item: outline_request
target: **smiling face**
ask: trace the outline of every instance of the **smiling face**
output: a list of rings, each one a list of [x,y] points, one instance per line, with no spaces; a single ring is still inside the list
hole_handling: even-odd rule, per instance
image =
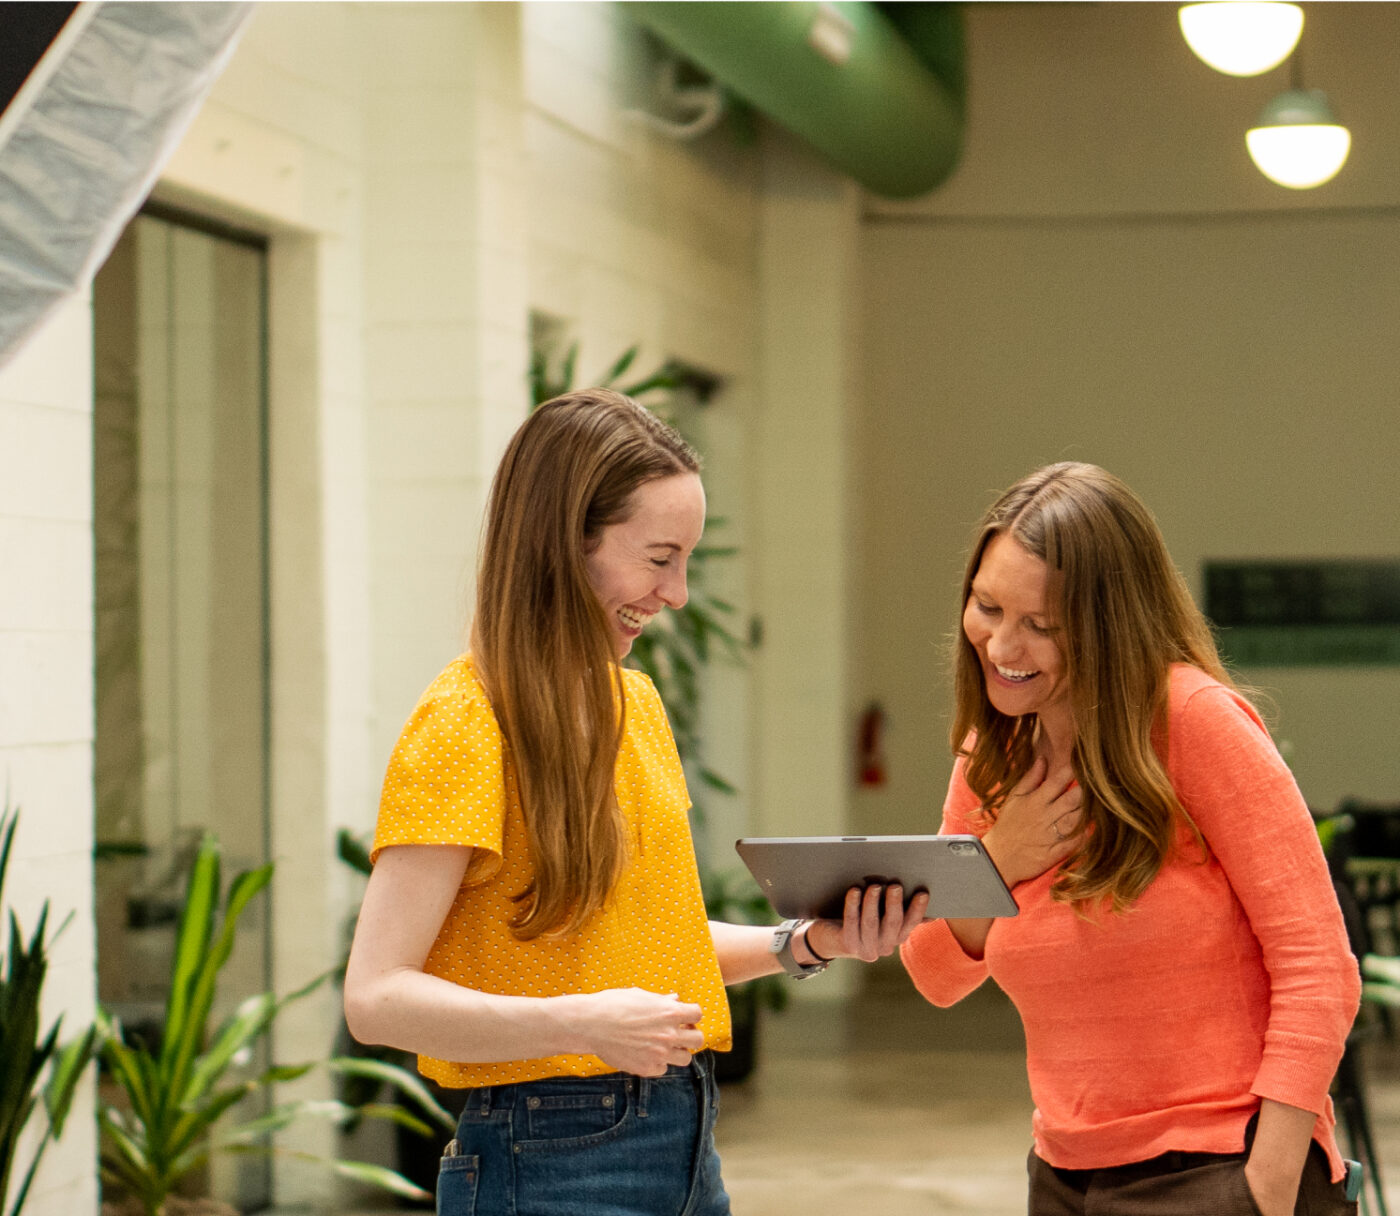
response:
[[[963,614],[963,632],[979,657],[987,696],[997,711],[1010,717],[1036,713],[1053,738],[1070,739],[1073,734],[1068,679],[1050,594],[1050,571],[1046,562],[1027,551],[1012,535],[1002,532],[990,541],[983,552]]]
[[[588,580],[607,617],[619,660],[625,656],[648,622],[664,607],[680,608],[687,600],[686,569],[689,557],[701,538],[705,517],[705,498],[699,475],[686,472],[644,482],[633,492],[625,519],[605,527],[585,558]]]

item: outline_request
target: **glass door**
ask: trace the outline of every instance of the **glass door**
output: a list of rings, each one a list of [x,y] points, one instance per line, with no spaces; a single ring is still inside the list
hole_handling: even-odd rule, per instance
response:
[[[222,844],[224,881],[268,856],[268,611],[266,520],[266,244],[259,238],[150,208],[134,219],[94,283],[95,386],[94,487],[96,654],[96,810],[99,998],[133,1035],[158,1040],[186,872],[203,832],[213,832]],[[249,994],[270,988],[266,900],[245,913],[234,953],[222,975],[219,1016]],[[247,1211],[268,1202],[268,1169],[258,1158],[244,1158],[227,1179],[214,1174],[212,1188]]]

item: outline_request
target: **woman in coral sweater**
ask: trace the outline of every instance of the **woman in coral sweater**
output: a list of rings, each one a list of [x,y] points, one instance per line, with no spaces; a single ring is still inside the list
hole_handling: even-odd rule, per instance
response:
[[[982,522],[965,575],[956,663],[955,766],[941,830],[978,833],[1016,896],[1021,914],[1009,919],[927,921],[905,943],[901,957],[920,991],[936,1005],[950,1006],[991,976],[1011,997],[1023,1019],[1034,1110],[1030,1172],[1030,1216],[1349,1213],[1328,1090],[1360,997],[1357,969],[1307,807],[1258,716],[1222,667],[1208,625],[1192,601],[1148,510],[1122,482],[1092,465],[1068,463],[1042,468],[1001,495]]]

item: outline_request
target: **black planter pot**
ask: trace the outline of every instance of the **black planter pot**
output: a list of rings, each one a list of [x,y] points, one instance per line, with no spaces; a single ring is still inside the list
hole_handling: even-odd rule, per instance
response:
[[[722,1084],[743,1081],[754,1071],[757,1060],[757,1044],[759,1020],[758,995],[753,984],[742,984],[728,991],[734,1044],[730,1052],[715,1052],[715,1079]]]

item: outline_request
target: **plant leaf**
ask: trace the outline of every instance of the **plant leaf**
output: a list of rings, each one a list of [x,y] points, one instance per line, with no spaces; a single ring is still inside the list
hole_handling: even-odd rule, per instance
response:
[[[50,1124],[56,1137],[60,1136],[83,1073],[92,1058],[98,1035],[97,1027],[93,1024],[81,1037],[70,1042],[57,1053],[44,1095]]]
[[[180,1106],[187,1106],[196,1101],[219,1080],[239,1050],[265,1032],[280,1007],[273,993],[260,993],[244,999],[216,1033],[213,1044],[196,1061],[188,1082],[179,1100]]]
[[[361,840],[344,827],[337,832],[337,853],[340,859],[348,864],[359,873],[368,876],[372,871],[369,851]]]
[[[177,1159],[196,1145],[203,1149],[202,1141],[214,1124],[230,1109],[257,1089],[256,1083],[248,1082],[210,1095],[199,1107],[183,1110],[171,1127],[161,1147],[162,1156],[169,1160]]]
[[[565,356],[561,367],[560,378],[556,387],[559,391],[551,395],[560,395],[568,390],[573,386],[577,360],[579,352],[579,345],[576,340],[570,346]]]
[[[172,967],[170,993],[167,1002],[160,1059],[161,1073],[167,1077],[174,1076],[179,1057],[194,1055],[188,1041],[201,1029],[191,1027],[191,1007],[200,975],[209,964],[209,950],[221,884],[219,848],[213,836],[205,834],[190,873],[179,925]]]
[[[219,973],[231,954],[240,916],[254,897],[268,885],[274,869],[271,862],[258,868],[240,873],[231,885],[220,930],[195,978],[194,991],[189,1002],[187,1023],[166,1077],[170,1095],[183,1105],[188,1076],[204,1043],[208,1019],[215,995]]]
[[[110,1021],[105,1011],[99,1008],[98,1032],[101,1039],[101,1055],[131,1104],[134,1116],[145,1125],[150,1126],[155,1120],[153,1084],[155,1068],[147,1053],[130,1048],[121,1041],[119,1025]],[[149,1066],[142,1070],[142,1060]]]
[[[698,775],[704,784],[717,791],[729,795],[738,794],[737,788],[712,770],[701,765],[698,770]]]
[[[345,1177],[375,1186],[406,1198],[431,1201],[432,1195],[397,1172],[387,1167],[366,1162],[335,1160],[328,1163],[333,1171]]]
[[[628,385],[622,390],[626,395],[637,399],[651,392],[662,390],[669,390],[673,391],[681,386],[681,379],[675,372],[663,367],[640,380]]]
[[[456,1129],[456,1120],[435,1098],[419,1076],[387,1061],[361,1057],[340,1056],[328,1061],[328,1068],[342,1075],[373,1078],[391,1085],[410,1098],[432,1119],[449,1131]]]
[[[625,373],[635,360],[639,352],[639,345],[634,345],[625,351],[604,374],[597,383],[601,387],[610,387]]]
[[[282,1104],[265,1114],[226,1130],[215,1138],[215,1148],[239,1144],[247,1144],[267,1134],[281,1130],[300,1117],[317,1117],[343,1123],[355,1114],[355,1109],[335,1099],[304,1099]]]
[[[415,1114],[404,1107],[393,1103],[368,1103],[354,1109],[354,1120],[367,1118],[390,1122],[408,1129],[425,1138],[430,1138],[437,1134],[441,1135],[444,1129],[429,1124]]]

